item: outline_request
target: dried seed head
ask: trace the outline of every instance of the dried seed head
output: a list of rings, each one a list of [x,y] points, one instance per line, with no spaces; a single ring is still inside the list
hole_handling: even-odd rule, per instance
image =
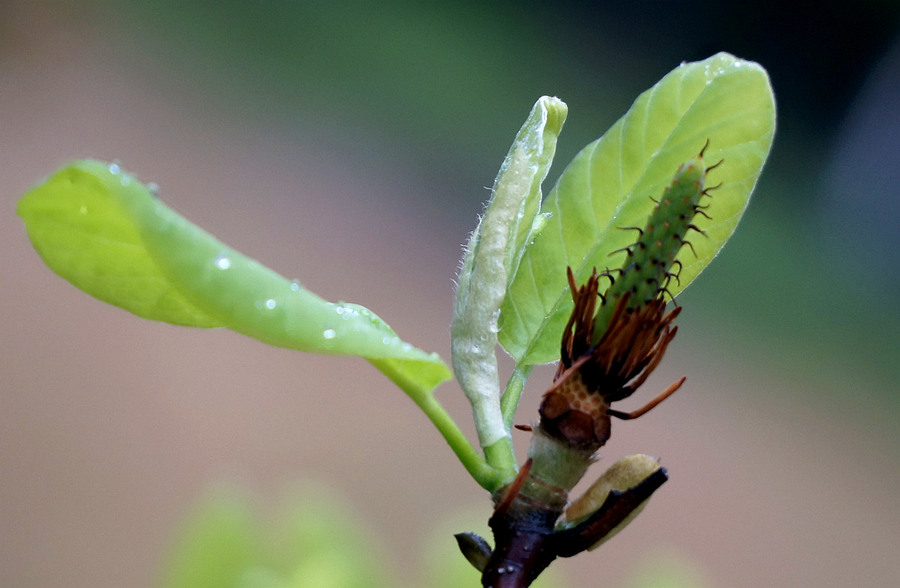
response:
[[[594,342],[594,311],[598,297],[599,277],[595,270],[584,286],[576,288],[573,275],[569,269],[569,279],[575,304],[562,338],[561,361],[552,386],[545,394],[540,408],[541,426],[549,435],[578,448],[595,449],[603,445],[610,436],[609,403],[627,398],[641,385],[660,362],[677,329],[672,323],[680,311],[680,306],[666,314],[666,302],[660,297],[632,309],[628,308],[629,294],[625,294],[617,302],[605,332]],[[613,416],[631,418],[613,410]]]

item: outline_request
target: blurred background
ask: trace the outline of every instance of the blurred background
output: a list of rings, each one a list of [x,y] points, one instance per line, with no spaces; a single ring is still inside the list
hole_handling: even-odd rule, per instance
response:
[[[553,564],[557,586],[900,586],[900,473],[898,312],[892,305],[900,286],[900,36],[900,4],[890,1],[757,3],[732,1],[536,2],[315,2],[206,0],[6,0],[0,4],[0,264],[0,566],[4,587],[161,586],[180,533],[214,486],[225,485],[249,496],[263,518],[275,518],[298,484],[316,484],[363,533],[394,586],[437,585],[438,568],[459,558],[451,535],[489,517],[490,502],[413,404],[363,360],[312,356],[273,348],[229,332],[192,330],[144,321],[90,298],[50,273],[30,247],[14,207],[23,191],[71,158],[115,159],[144,180],[158,183],[164,201],[218,237],[328,299],[358,302],[376,311],[406,340],[449,359],[449,324],[457,260],[509,145],[536,98],[547,93],[567,101],[569,116],[546,189],[580,148],[603,133],[638,95],[681,62],[703,59],[721,50],[761,63],[770,73],[780,114],[774,149],[741,226],[719,257],[681,297],[680,335],[643,393],[652,395],[683,374],[689,379],[678,394],[640,421],[618,424],[603,463],[636,451],[661,456],[672,477],[633,526],[596,552]],[[534,373],[517,421],[530,422],[553,369]],[[437,392],[458,421],[468,422],[468,407],[453,382]],[[527,434],[516,437],[523,455]]]

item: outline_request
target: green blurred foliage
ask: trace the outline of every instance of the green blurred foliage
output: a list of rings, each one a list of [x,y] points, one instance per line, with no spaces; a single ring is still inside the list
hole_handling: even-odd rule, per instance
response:
[[[367,531],[363,520],[354,512],[351,504],[336,496],[333,491],[315,485],[305,484],[289,489],[289,498],[273,509],[261,509],[250,495],[234,487],[219,487],[209,491],[185,520],[173,546],[160,587],[168,588],[370,588],[408,586],[428,586],[434,588],[454,588],[479,585],[481,576],[458,551],[453,534],[464,528],[476,528],[489,537],[482,513],[451,514],[434,530],[423,546],[421,568],[400,573],[391,567],[375,536]],[[552,588],[562,586],[561,579],[554,570],[548,570],[533,584],[534,588]]]
[[[191,86],[204,86],[204,108],[223,108],[255,122],[315,138],[324,148],[354,143],[366,150],[369,141],[395,154],[398,159],[411,158],[434,174],[460,177],[477,187],[494,177],[500,154],[508,147],[508,138],[538,96],[558,94],[573,108],[582,110],[564,161],[616,119],[648,80],[626,66],[626,53],[612,43],[603,49],[608,58],[599,61],[588,55],[575,57],[558,41],[543,40],[549,32],[564,25],[555,14],[523,9],[518,3],[493,3],[341,2],[153,1],[91,0],[95,13],[85,18],[107,20],[110,33],[125,47],[134,51],[137,67],[173,66],[170,72]],[[602,89],[612,80],[633,82],[624,95]],[[471,204],[477,208],[484,195],[477,188],[471,191]],[[661,75],[671,68],[669,63],[653,72]]]
[[[303,588],[313,586],[324,588],[378,588],[398,585],[389,581],[384,558],[373,539],[367,534],[349,505],[327,490],[308,486],[292,491],[288,500],[276,509],[273,517],[264,516],[245,493],[233,488],[220,488],[210,491],[184,523],[176,541],[161,584],[162,588]]]
[[[643,555],[634,569],[626,577],[623,583],[623,588],[705,588],[713,585],[701,569],[684,554],[671,550],[663,550],[657,549]]]

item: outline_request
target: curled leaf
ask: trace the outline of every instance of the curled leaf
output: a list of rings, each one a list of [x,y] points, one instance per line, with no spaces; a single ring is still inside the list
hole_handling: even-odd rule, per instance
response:
[[[495,181],[491,197],[484,214],[468,242],[459,277],[451,329],[453,369],[473,408],[481,447],[489,447],[509,434],[502,420],[499,404],[500,391],[495,350],[497,339],[499,309],[509,286],[513,271],[518,264],[530,235],[539,221],[537,215],[541,199],[541,184],[547,174],[555,152],[556,142],[567,114],[567,106],[557,98],[542,97],[535,105],[512,145]]]

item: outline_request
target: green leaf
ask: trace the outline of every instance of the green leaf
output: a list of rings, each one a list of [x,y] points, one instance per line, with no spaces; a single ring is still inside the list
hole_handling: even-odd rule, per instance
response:
[[[70,163],[22,197],[18,210],[36,250],[52,270],[89,294],[145,318],[196,327],[223,326],[276,346],[316,353],[365,356],[410,394],[425,394],[450,377],[449,370],[436,354],[429,354],[401,341],[386,323],[365,308],[349,303],[332,304],[227,246],[165,206],[150,190],[116,165],[87,160]]]
[[[516,137],[499,171],[485,212],[467,244],[459,277],[451,329],[453,366],[458,380],[472,406],[481,447],[488,447],[508,436],[500,411],[500,390],[495,350],[497,339],[499,309],[509,285],[513,272],[524,252],[526,242],[534,228],[541,199],[541,184],[548,172],[555,152],[557,138],[566,118],[567,106],[558,99],[545,96],[538,100]]]
[[[736,227],[768,155],[775,128],[775,105],[767,74],[760,65],[720,53],[701,62],[682,64],[636,100],[627,113],[600,139],[588,145],[575,157],[543,204],[542,211],[551,217],[523,256],[501,309],[499,341],[519,364],[537,364],[558,360],[560,336],[573,304],[566,280],[566,265],[571,266],[580,282],[595,268],[618,268],[626,254],[609,254],[634,242],[634,234],[617,227],[644,226],[653,206],[650,197],[658,198],[681,164],[697,155],[708,139],[711,143],[704,156],[708,162],[725,161],[709,175],[709,185],[722,184],[708,201],[710,221],[699,216],[695,222],[707,235],[690,237],[695,253],[687,246],[677,256],[683,267],[679,282],[668,287],[674,295],[688,285],[714,257]]]
[[[159,265],[148,253],[144,244],[138,219],[132,217],[124,204],[130,199],[152,199],[149,190],[126,175],[119,173],[118,166],[88,161],[70,163],[30,191],[20,201],[17,212],[24,221],[31,242],[50,269],[83,291],[105,302],[125,309],[143,318],[196,327],[217,327],[225,324],[196,306],[178,289],[174,287]]]

